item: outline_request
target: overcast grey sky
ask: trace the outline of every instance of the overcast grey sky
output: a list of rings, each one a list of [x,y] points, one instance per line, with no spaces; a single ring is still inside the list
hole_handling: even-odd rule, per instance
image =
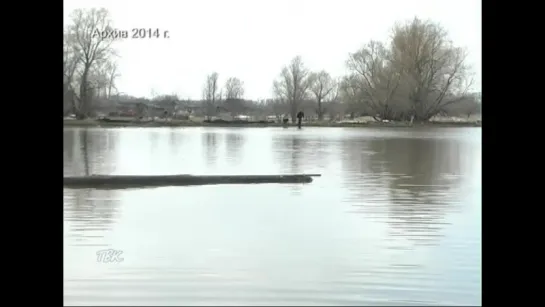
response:
[[[345,62],[349,52],[353,52],[371,39],[386,41],[394,22],[410,19],[415,16],[440,22],[450,33],[452,40],[469,51],[468,62],[473,65],[476,75],[476,89],[481,90],[481,1],[473,0],[228,0],[64,0],[64,10],[65,24],[69,22],[70,11],[79,8],[104,7],[110,11],[115,29],[128,30],[134,28],[156,28],[169,31],[170,39],[129,39],[117,41],[115,45],[121,56],[118,62],[121,75],[117,81],[118,91],[137,96],[151,96],[152,91],[158,94],[178,94],[182,98],[200,99],[206,75],[214,71],[219,73],[222,86],[228,77],[238,77],[245,82],[246,98],[251,99],[272,97],[272,83],[286,64],[296,55],[301,55],[308,68],[315,70],[325,69],[334,76],[340,76],[346,73]]]

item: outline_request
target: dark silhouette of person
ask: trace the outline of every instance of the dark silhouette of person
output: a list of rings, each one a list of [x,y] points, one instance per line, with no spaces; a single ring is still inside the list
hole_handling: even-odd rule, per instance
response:
[[[298,120],[297,124],[299,129],[301,128],[302,118],[304,117],[304,113],[303,111],[299,111],[296,116]]]

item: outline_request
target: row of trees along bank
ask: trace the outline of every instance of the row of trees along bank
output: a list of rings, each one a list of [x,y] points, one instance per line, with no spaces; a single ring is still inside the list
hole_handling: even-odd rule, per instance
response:
[[[479,113],[481,106],[481,94],[470,91],[473,81],[471,68],[466,62],[467,54],[466,50],[457,46],[449,39],[447,31],[436,22],[415,19],[394,25],[391,36],[386,42],[370,41],[361,48],[350,54],[345,62],[349,72],[346,76],[332,77],[326,70],[312,71],[306,67],[301,56],[297,56],[283,68],[273,83],[274,97],[259,102],[244,100],[244,82],[236,77],[229,77],[222,87],[217,71],[207,75],[203,87],[200,103],[207,116],[215,115],[219,106],[230,111],[242,111],[246,109],[265,114],[289,113],[294,122],[297,111],[306,107],[305,113],[309,114],[308,105],[311,100],[317,119],[342,113],[371,115],[378,120],[409,121],[426,121],[437,115],[454,115]],[[73,12],[71,23],[66,27],[64,35],[64,99],[70,101],[70,109],[79,119],[89,116],[92,105],[98,101],[111,101],[118,97],[115,81],[118,76],[113,37],[93,36],[94,30],[107,31],[113,28],[109,12],[104,9],[78,9]]]

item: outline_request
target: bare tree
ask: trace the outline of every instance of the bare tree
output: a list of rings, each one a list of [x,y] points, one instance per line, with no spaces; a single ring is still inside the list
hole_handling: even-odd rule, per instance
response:
[[[115,83],[115,79],[120,76],[117,69],[117,63],[116,63],[112,61],[108,61],[106,66],[105,68],[105,72],[107,76],[108,80],[107,97],[109,100],[112,94],[112,90],[115,90],[117,93],[117,88]]]
[[[219,81],[218,83],[219,76],[217,72],[214,72],[206,77],[206,81],[203,90],[203,98],[205,105],[205,113],[208,120],[214,113],[215,115],[217,105],[217,101],[221,99],[219,91]]]
[[[78,117],[83,118],[88,116],[90,104],[90,90],[88,78],[92,67],[95,62],[105,59],[113,53],[111,46],[115,38],[105,35],[100,35],[96,32],[106,33],[112,30],[110,18],[108,11],[104,8],[100,9],[76,9],[72,14],[72,23],[68,28],[67,39],[67,43],[74,52],[79,55],[78,59],[81,66],[81,76],[79,93],[80,103],[79,109],[76,110]]]
[[[283,68],[278,80],[274,81],[274,92],[277,97],[286,100],[288,104],[292,122],[296,122],[296,115],[303,100],[307,97],[310,84],[308,76],[309,76],[309,72],[303,63],[301,56],[296,56],[289,65]]]
[[[225,88],[226,97],[225,103],[225,107],[232,115],[237,114],[241,114],[245,112],[248,107],[243,99],[244,93],[244,84],[241,80],[237,78],[231,77],[226,81]]]
[[[227,80],[225,85],[226,99],[242,99],[244,95],[244,84],[240,79],[233,77],[232,77]]]
[[[350,116],[352,120],[356,114],[367,113],[369,110],[369,106],[364,103],[364,94],[362,90],[361,81],[356,75],[344,76],[339,83],[339,98],[342,105],[342,111],[347,112]]]
[[[344,109],[341,103],[341,92],[340,85],[342,81],[342,78],[337,78],[333,80],[335,85],[327,100],[324,101],[327,106],[324,110],[324,114],[328,114],[331,122],[332,121],[339,117],[343,113]]]
[[[374,117],[377,113],[381,119],[392,119],[393,111],[391,103],[395,93],[400,83],[400,74],[396,71],[391,62],[391,55],[381,42],[371,41],[358,51],[350,55],[347,65],[352,74],[352,81],[357,82],[362,101],[369,106],[372,111]]]
[[[311,73],[309,77],[310,86],[310,90],[314,95],[316,99],[317,105],[316,112],[318,116],[318,120],[323,120],[323,116],[325,112],[324,103],[330,102],[336,98],[337,90],[336,91],[337,85],[334,79],[332,79],[329,73],[323,70],[316,73]]]
[[[266,99],[263,104],[263,108],[266,115],[274,115],[278,121],[281,119],[282,115],[289,111],[289,108],[285,100],[277,98],[278,99]]]
[[[455,116],[465,116],[469,119],[473,115],[480,114],[482,109],[482,105],[479,98],[480,93],[468,93],[463,99],[456,103],[450,104],[445,107],[440,114],[443,113],[446,115]]]
[[[73,44],[70,44],[70,36],[65,30],[64,34],[63,45],[63,83],[64,105],[64,116],[70,113],[76,111],[78,106],[77,103],[78,98],[75,90],[73,89],[77,87],[75,78],[77,70],[81,55],[76,48],[74,48]]]
[[[65,32],[63,43],[63,84],[67,84],[67,88],[71,88],[73,84],[74,80],[74,75],[75,75],[78,63],[80,60],[80,55],[77,49],[73,48],[69,43],[70,38]]]
[[[393,30],[392,48],[392,62],[396,70],[403,78],[403,82],[409,90],[407,99],[411,104],[411,112],[417,121],[425,121],[444,110],[446,106],[463,101],[472,83],[469,67],[465,64],[466,54],[465,50],[455,47],[448,38],[448,34],[439,24],[414,18],[413,20],[404,24],[396,25]]]
[[[106,98],[106,90],[108,86],[108,75],[106,71],[106,67],[108,64],[106,59],[102,60],[96,61],[94,65],[90,69],[87,78],[88,84],[93,88],[96,93],[97,97]]]

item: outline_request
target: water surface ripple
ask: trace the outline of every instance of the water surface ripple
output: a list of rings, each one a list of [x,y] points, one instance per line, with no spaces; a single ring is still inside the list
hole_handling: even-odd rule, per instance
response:
[[[481,305],[481,128],[388,129],[306,128],[301,130],[276,128],[225,129],[221,128],[65,129],[64,134],[64,175],[107,174],[251,174],[318,173],[323,175],[310,184],[227,185],[116,190],[64,190],[64,299],[66,305],[233,305]],[[123,262],[98,263],[96,252],[104,249],[122,250]]]

